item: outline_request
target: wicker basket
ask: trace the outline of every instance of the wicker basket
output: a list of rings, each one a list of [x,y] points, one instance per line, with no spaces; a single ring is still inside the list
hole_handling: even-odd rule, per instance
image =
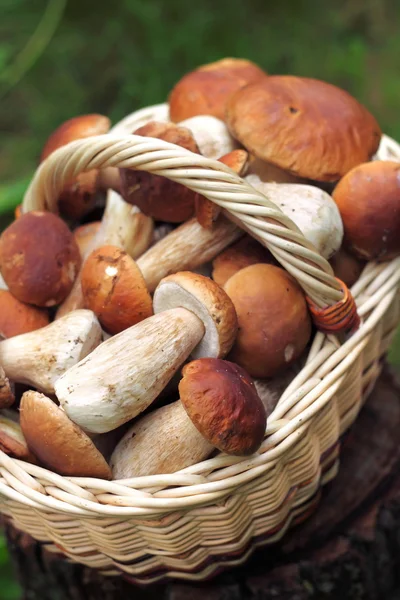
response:
[[[399,319],[400,258],[387,263],[369,263],[352,289],[362,323],[357,332],[350,337],[316,334],[304,368],[287,388],[269,419],[264,441],[258,453],[245,459],[220,455],[173,474],[142,477],[117,482],[75,477],[63,477],[43,468],[11,458],[0,451],[0,511],[11,518],[14,525],[47,545],[48,550],[62,553],[73,560],[111,575],[124,574],[137,582],[150,583],[169,577],[197,581],[204,580],[226,567],[243,563],[257,546],[272,543],[281,538],[289,527],[307,517],[317,504],[319,488],[337,474],[341,436],[353,422],[380,372],[381,358],[387,351]],[[55,210],[58,193],[66,182],[82,171],[109,166],[134,167],[168,177],[202,194],[218,204],[228,216],[267,246],[278,260],[298,281],[310,299],[318,306],[332,305],[341,299],[342,293],[329,265],[304,238],[295,225],[267,199],[219,162],[202,157],[162,141],[127,134],[149,119],[152,109],[144,109],[126,118],[106,135],[76,141],[54,152],[39,168],[24,199],[24,210],[40,209]],[[377,158],[400,160],[399,146],[384,135]]]

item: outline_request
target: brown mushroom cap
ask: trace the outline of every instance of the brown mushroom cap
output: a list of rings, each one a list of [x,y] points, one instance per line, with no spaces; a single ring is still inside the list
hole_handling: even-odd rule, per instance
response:
[[[57,149],[77,139],[85,138],[107,133],[110,128],[111,122],[107,117],[97,114],[89,114],[76,117],[66,121],[53,132],[46,142],[41,154],[40,161],[44,160],[53,152]],[[66,216],[78,219],[90,210],[95,199],[94,195],[96,191],[98,174],[98,170],[92,170],[87,172],[79,174],[76,180],[67,185],[60,196],[58,204],[61,213]]]
[[[178,122],[197,115],[212,115],[224,121],[225,115],[225,109],[228,99],[238,90],[249,83],[266,77],[266,73],[252,62],[244,59],[226,58],[200,67],[184,76],[175,86],[169,96],[170,117],[172,121]]]
[[[344,241],[346,246],[359,257],[368,260],[388,260],[394,258],[400,254],[400,163],[388,161],[374,161],[360,165],[349,172],[338,184],[333,193],[333,197],[339,209],[344,227]]]
[[[249,235],[246,235],[222,252],[213,260],[212,264],[213,268],[212,275],[213,280],[221,286],[224,286],[228,279],[238,271],[253,264],[264,263],[274,263],[275,259],[265,247]]]
[[[336,181],[355,166],[370,159],[379,146],[381,131],[374,117],[355,99],[345,91],[330,84],[313,79],[290,76],[271,76],[249,85],[237,92],[229,101],[226,114],[227,124],[232,134],[255,156],[302,177],[320,181]]]
[[[265,409],[252,380],[243,368],[231,362],[214,358],[203,358],[191,362],[182,369],[183,377],[179,384],[180,399],[188,415],[195,426],[208,441],[223,452],[234,455],[248,455],[254,453],[260,446],[263,440],[266,426],[266,416]]]
[[[37,463],[36,459],[29,449],[20,426],[16,420],[13,420],[2,415],[0,415],[0,450],[13,457],[33,463]]]
[[[98,248],[91,253],[83,265],[81,276],[81,283],[85,306],[94,312],[102,325],[109,333],[116,334],[152,315],[152,300],[143,277],[135,262],[128,254],[117,247],[109,245]]]
[[[339,250],[329,261],[334,271],[335,276],[343,282],[350,288],[357,281],[360,276],[362,271],[366,263],[350,253],[342,246]]]
[[[231,300],[220,286],[207,277],[189,271],[173,274],[162,279],[155,291],[153,299],[154,312],[159,313],[173,308],[182,307],[192,312],[203,322],[205,329],[204,337],[191,354],[193,358],[206,357],[223,357],[228,353],[234,342],[237,331],[237,319],[235,310]]]
[[[97,449],[91,439],[74,423],[68,418],[65,412],[46,396],[34,391],[28,391],[23,394],[20,407],[20,425],[29,447],[42,463],[62,475],[71,476],[94,477],[105,479],[111,479],[111,471],[103,456]]]
[[[84,257],[90,248],[91,244],[93,241],[99,230],[101,225],[101,221],[94,221],[80,226],[73,230],[73,234],[78,246],[80,251],[81,257]]]
[[[54,306],[63,301],[70,291],[80,267],[81,259],[78,246],[73,235],[64,222],[59,217],[49,212],[33,211],[23,215],[4,230],[0,238],[0,265],[2,275],[11,293],[20,301],[41,306]]]
[[[50,320],[47,311],[21,302],[14,297],[9,291],[4,290],[0,290],[0,337],[7,338],[36,330],[49,324]]]
[[[155,175],[144,171],[128,169],[120,169],[121,194],[126,202],[138,206],[145,215],[150,216],[157,220],[177,223],[185,221],[193,216],[194,210],[195,192],[178,183],[172,181],[161,176]],[[184,127],[179,127],[172,123],[165,123],[151,122],[136,130],[133,134],[157,138],[180,146],[194,153],[199,154],[199,150],[190,130]]]
[[[267,264],[255,264],[240,270],[227,281],[224,288],[234,304],[237,314],[239,327],[237,339],[230,355],[231,359],[246,369],[252,377],[273,377],[279,371],[295,361],[303,352],[311,336],[311,322],[303,292],[295,280],[283,269]]]

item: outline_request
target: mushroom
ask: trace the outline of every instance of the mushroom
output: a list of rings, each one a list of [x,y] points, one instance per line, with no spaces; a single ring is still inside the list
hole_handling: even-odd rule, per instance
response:
[[[37,464],[36,458],[32,453],[29,448],[18,421],[18,416],[15,412],[12,419],[4,414],[0,414],[0,450],[6,454],[18,459]],[[7,411],[9,416],[10,411]]]
[[[101,225],[101,221],[94,221],[81,225],[73,230],[74,237],[79,248],[80,252],[82,258],[89,254],[93,244],[96,235],[97,235]]]
[[[390,260],[400,255],[400,163],[391,161],[375,161],[360,165],[351,170],[338,184],[334,190],[333,197],[339,209],[344,226],[346,248],[360,258],[366,260]]]
[[[5,372],[2,366],[0,366],[0,408],[6,408],[12,405],[15,401],[15,396],[9,380],[5,373]]]
[[[0,337],[7,338],[37,330],[49,324],[49,316],[46,310],[38,308],[34,306],[20,302],[8,291],[4,290],[0,290]]]
[[[41,162],[57,149],[77,139],[85,138],[107,133],[110,128],[110,121],[107,117],[97,114],[89,114],[72,118],[60,125],[51,135],[48,139],[42,151],[40,158]],[[81,174],[64,189],[58,200],[58,206],[61,213],[65,216],[75,219],[79,219],[92,209],[95,199],[95,192],[100,187],[99,174],[98,170],[92,170]],[[111,174],[111,179],[106,181],[106,174],[103,173],[101,183],[106,189],[111,185],[118,187],[118,180],[114,180],[114,172],[108,170],[107,173]]]
[[[125,252],[114,246],[103,246],[90,254],[82,269],[81,281],[84,305],[95,313],[104,329],[111,334],[115,334],[153,315],[152,300],[142,275],[134,260]]]
[[[136,476],[175,472],[203,460],[216,448],[228,454],[243,456],[252,454],[259,448],[264,436],[266,425],[266,416],[263,404],[249,375],[239,366],[224,360],[213,358],[201,358],[190,363],[183,368],[183,376],[179,385],[180,400],[157,410],[141,418],[130,428],[114,450],[110,463],[114,479],[122,479]]]
[[[31,450],[45,466],[62,475],[70,476],[93,477],[103,479],[111,479],[111,471],[106,461],[93,442],[78,426],[69,419],[65,412],[50,399],[44,395],[35,391],[27,391],[22,396],[20,408],[20,425],[28,445]]]
[[[149,291],[153,292],[163,277],[169,274],[184,270],[194,270],[211,260],[230,244],[240,238],[245,232],[226,219],[222,217],[215,224],[212,231],[203,228],[195,218],[184,223],[170,233],[146,251],[136,262],[142,273]]]
[[[67,295],[70,291],[79,269],[81,261],[79,250],[74,237],[64,222],[57,216],[49,212],[34,211],[23,215],[4,230],[0,238],[0,266],[3,277],[11,293],[20,301],[43,307],[49,307],[59,304]]]
[[[238,143],[231,135],[225,123],[221,120],[213,116],[207,115],[198,115],[182,121],[177,124],[181,127],[184,127],[190,130],[201,154],[207,158],[216,159],[231,152],[239,147]]]
[[[240,270],[227,281],[224,288],[235,307],[238,320],[238,334],[229,358],[246,369],[251,376],[261,378],[271,377],[295,361],[304,351],[310,339],[311,333],[311,321],[304,295],[296,281],[283,269],[267,264],[255,264]]]
[[[267,249],[253,238],[247,234],[230,246],[214,258],[212,262],[212,277],[220,286],[224,286],[229,278],[241,269],[253,264],[264,263],[271,263],[275,264],[275,259]]]
[[[202,66],[187,74],[175,85],[169,96],[170,119],[176,123],[197,115],[211,115],[223,120],[225,115],[225,107],[230,97],[239,89],[251,82],[266,78],[266,73],[253,63],[245,59],[231,58],[224,59]]]
[[[359,278],[365,266],[365,262],[350,253],[343,247],[329,260],[336,277],[346,284],[349,288],[354,285]]]
[[[112,430],[143,412],[157,397],[191,353],[194,358],[203,356],[222,357],[228,353],[235,339],[237,325],[235,311],[232,303],[224,291],[211,280],[190,272],[181,272],[163,279],[154,293],[153,304],[156,314],[104,342],[82,361],[67,371],[55,384],[56,395],[69,417],[88,432],[101,433]]]
[[[48,394],[54,394],[54,383],[64,372],[91,352],[101,342],[101,328],[93,312],[88,310],[78,310],[70,313],[64,317],[40,329],[4,340],[0,342],[0,363],[10,380],[31,385]]]
[[[314,186],[298,184],[279,184],[262,182],[250,175],[245,177],[248,183],[268,197],[270,201],[275,203],[298,227],[306,239],[310,241],[321,255],[328,260],[340,248],[343,238],[343,225],[338,208],[330,195],[324,191]]]
[[[301,177],[319,181],[336,181],[355,166],[370,159],[378,148],[381,137],[381,131],[374,117],[359,102],[346,92],[335,86],[324,82],[308,78],[289,76],[270,76],[261,79],[241,89],[228,100],[226,114],[226,122],[233,136],[242,143],[244,147],[256,157]]]
[[[128,202],[139,207],[143,213],[157,220],[175,223],[180,223],[192,217],[194,213],[195,192],[182,185],[158,175],[139,170],[121,169],[120,172],[122,197]],[[150,122],[133,132],[137,135],[158,138],[180,146],[194,153],[200,153],[196,143],[189,129],[170,123]]]

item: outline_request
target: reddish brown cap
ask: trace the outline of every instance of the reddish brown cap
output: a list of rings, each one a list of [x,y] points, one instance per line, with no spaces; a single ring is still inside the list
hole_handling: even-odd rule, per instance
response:
[[[25,214],[11,224],[2,234],[0,238],[0,266],[2,275],[11,293],[20,301],[41,306],[54,306],[63,301],[71,289],[80,267],[81,260],[79,250],[74,237],[64,222],[57,216],[48,212],[34,211]]]
[[[265,247],[249,235],[246,235],[222,252],[213,260],[212,264],[213,268],[212,277],[220,286],[224,286],[228,279],[238,271],[253,264],[262,263],[274,263],[275,259]]]
[[[390,260],[400,254],[400,163],[388,161],[375,161],[360,165],[352,170],[339,182],[333,193],[333,197],[339,209],[344,227],[344,240],[347,247],[359,257],[368,260]]]
[[[237,339],[229,357],[242,366],[254,377],[271,377],[297,359],[303,352],[311,336],[311,321],[303,292],[295,280],[283,269],[267,264],[255,264],[240,270],[228,280],[224,287],[236,309],[239,327]]]
[[[82,269],[81,282],[85,306],[95,313],[103,327],[111,334],[116,334],[145,319],[153,314],[152,301],[141,272],[132,258],[125,252],[114,246],[104,246],[93,251],[85,262]]]
[[[66,121],[53,132],[46,142],[41,154],[40,161],[44,160],[53,152],[57,149],[75,140],[90,137],[107,133],[111,125],[110,121],[107,117],[97,114],[89,114],[76,117]],[[60,212],[66,216],[78,219],[91,209],[94,200],[94,196],[97,186],[98,170],[94,170],[79,174],[75,181],[68,184],[59,197],[59,206]]]
[[[289,76],[272,76],[247,86],[235,94],[228,103],[226,115],[227,124],[232,134],[255,156],[302,177],[322,181],[336,181],[355,166],[370,159],[378,148],[381,136],[381,130],[374,117],[356,100],[346,92],[330,84],[312,79]]]
[[[362,271],[365,266],[365,262],[355,256],[342,247],[329,261],[334,271],[335,276],[346,284],[350,288],[357,281],[360,276]]]
[[[15,415],[15,420],[8,418],[0,414],[0,450],[13,457],[33,463],[37,463],[36,459],[29,449],[18,421],[18,414]]]
[[[211,229],[218,218],[221,211],[220,207],[200,194],[196,194],[195,204],[196,217],[201,226],[207,229]],[[244,150],[240,149],[236,149],[221,157],[219,161],[231,168],[236,173],[240,176],[244,175],[248,167],[249,157],[248,153]]]
[[[248,455],[253,453],[260,447],[265,433],[266,423],[266,416],[265,409],[252,380],[245,370],[232,362],[214,358],[201,358],[190,363],[183,368],[183,377],[179,384],[180,399],[188,415],[201,434],[213,445],[225,453],[235,455]]]
[[[266,77],[266,73],[252,62],[244,59],[226,58],[200,67],[184,76],[175,86],[169,96],[170,117],[172,121],[178,122],[197,115],[212,115],[224,121],[225,109],[228,99],[238,90],[249,83]]]
[[[28,446],[44,465],[62,475],[71,476],[94,477],[104,479],[111,479],[111,471],[103,456],[97,449],[91,439],[74,423],[67,417],[66,413],[46,396],[34,391],[28,391],[23,394],[20,407],[20,425]]]
[[[80,251],[81,257],[85,257],[86,253],[90,250],[90,247],[101,226],[101,221],[95,221],[93,222],[87,223],[76,228],[73,232],[76,241]]]
[[[30,332],[48,325],[50,321],[47,311],[21,302],[14,297],[9,291],[4,290],[0,290],[0,337],[7,338]]]
[[[120,169],[121,194],[125,200],[131,204],[138,206],[145,215],[150,216],[157,220],[176,223],[185,221],[193,216],[194,210],[195,193],[184,186],[165,178],[144,171],[128,169]],[[197,145],[189,129],[169,123],[150,122],[134,132],[134,134],[160,139],[175,144],[195,153],[199,153]]]

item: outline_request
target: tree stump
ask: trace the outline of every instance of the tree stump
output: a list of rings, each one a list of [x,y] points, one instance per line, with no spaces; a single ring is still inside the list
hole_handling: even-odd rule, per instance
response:
[[[323,490],[318,510],[311,518],[291,531],[280,544],[259,549],[244,566],[228,571],[209,582],[196,585],[177,581],[141,588],[122,578],[103,577],[95,571],[66,561],[61,557],[46,552],[41,544],[6,524],[8,544],[14,566],[26,600],[123,600],[128,598],[170,600],[304,600],[308,599],[345,600],[400,600],[400,385],[391,371],[386,367],[357,421],[342,442],[341,469],[336,479]]]

